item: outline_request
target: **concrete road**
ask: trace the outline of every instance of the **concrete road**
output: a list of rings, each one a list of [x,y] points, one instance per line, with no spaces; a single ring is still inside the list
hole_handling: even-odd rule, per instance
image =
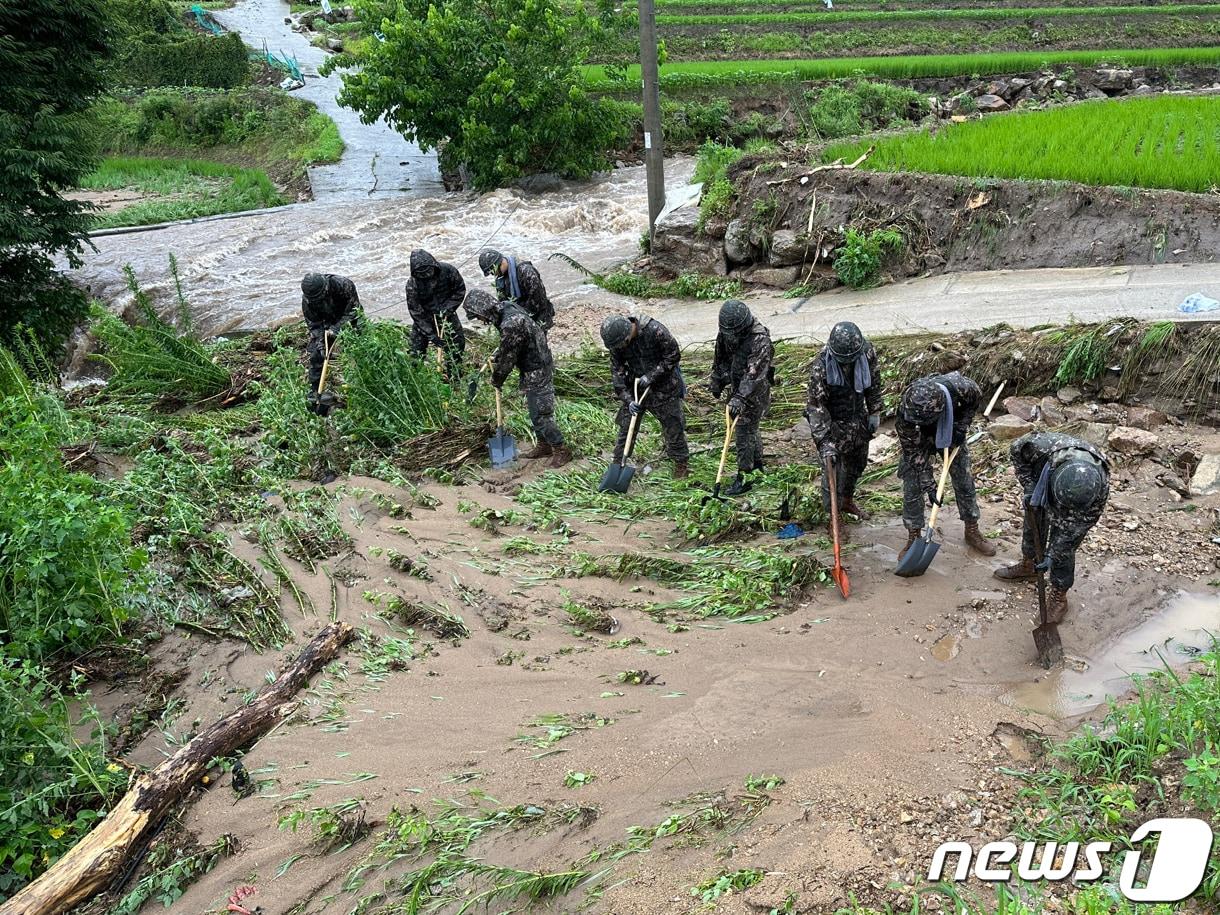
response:
[[[1049,323],[1092,322],[1125,315],[1143,320],[1220,320],[1220,311],[1183,315],[1177,307],[1189,294],[1196,292],[1220,300],[1220,264],[1211,263],[957,273],[909,280],[865,291],[839,289],[806,298],[788,299],[773,294],[747,298],[755,313],[771,328],[773,337],[822,341],[835,322],[851,319],[869,334],[918,333],[946,333],[1003,323],[1026,327]],[[651,312],[667,324],[683,344],[707,342],[715,338],[718,303],[694,303],[672,300],[659,303]]]

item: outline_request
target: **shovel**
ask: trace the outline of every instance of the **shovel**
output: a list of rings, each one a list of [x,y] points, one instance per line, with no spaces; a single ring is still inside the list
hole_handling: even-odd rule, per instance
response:
[[[949,449],[945,447],[943,455],[943,467],[937,491],[936,504],[932,508],[926,533],[912,543],[894,571],[899,577],[916,577],[924,574],[939,550],[939,544],[932,541],[940,505],[943,501],[950,468],[958,453],[960,448]]]
[[[518,453],[515,439],[505,430],[503,422],[501,390],[495,389],[497,424],[495,433],[488,443],[489,450],[492,466],[497,469],[502,468],[513,462],[517,457]]]
[[[334,338],[330,332],[326,330],[325,335],[326,347],[324,361],[316,393],[320,396],[324,389],[328,373]]]
[[[1038,655],[1038,661],[1044,669],[1050,669],[1064,661],[1064,653],[1057,624],[1048,623],[1045,573],[1039,569],[1037,573],[1037,583],[1040,611],[1040,625],[1033,630],[1033,636]],[[1026,524],[1034,525],[1035,537],[1035,562],[1041,566],[1045,551],[1044,544],[1045,530],[1043,513],[1027,506],[1026,513]]]
[[[720,493],[729,447],[739,418],[731,418],[728,410],[726,407],[726,431],[713,492],[702,499],[701,504],[705,505],[714,500],[726,501]]]
[[[832,458],[826,464],[827,481],[830,493],[834,564],[831,575],[844,599],[848,598],[850,594],[850,582],[841,561],[840,525],[838,506],[837,484],[835,462]]]
[[[631,419],[622,459],[620,463],[612,463],[605,472],[600,480],[598,488],[598,492],[609,492],[626,493],[635,473],[635,468],[627,466],[627,462],[630,458],[635,444],[640,414],[638,411]],[[651,389],[646,389],[643,395],[639,395],[639,384],[637,378],[634,388],[636,402],[642,406],[644,400]]]

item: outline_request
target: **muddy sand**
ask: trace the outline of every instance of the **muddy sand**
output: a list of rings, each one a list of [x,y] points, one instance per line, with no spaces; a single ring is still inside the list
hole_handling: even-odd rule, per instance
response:
[[[579,553],[680,555],[685,546],[663,523],[569,521],[563,530],[532,529],[511,494],[539,472],[537,463],[458,485],[425,484],[417,495],[377,480],[344,478],[331,485],[352,548],[309,571],[287,558],[288,569],[317,610],[306,615],[285,596],[283,610],[298,643],[261,656],[244,645],[176,632],[155,649],[154,671],[184,673],[176,717],[150,732],[127,758],[153,765],[192,729],[233,709],[332,615],[370,633],[314,681],[293,717],[251,748],[244,761],[260,787],[256,796],[238,800],[225,774],[181,810],[181,825],[203,844],[232,833],[240,849],[187,890],[172,912],[219,913],[237,885],[253,884],[265,915],[348,913],[409,863],[372,868],[359,889],[344,888],[349,872],[370,856],[392,808],[438,814],[435,798],[477,804],[476,789],[506,808],[523,803],[570,817],[482,839],[469,850],[487,863],[553,871],[702,803],[730,809],[728,827],[658,839],[647,852],[587,866],[602,877],[537,910],[638,914],[696,912],[703,905],[689,888],[721,872],[760,867],[767,874],[755,888],[718,900],[722,913],[765,913],[793,898],[791,912],[830,912],[850,901],[895,903],[924,877],[932,850],[943,840],[1004,837],[1019,782],[999,770],[1029,763],[1037,735],[1061,736],[1128,685],[1121,672],[1157,664],[1154,645],[1177,667],[1220,621],[1214,586],[1220,552],[1211,540],[1220,496],[1183,501],[1155,482],[1155,464],[1119,464],[1109,510],[1084,546],[1063,635],[1069,666],[1049,675],[1033,664],[1034,588],[1001,586],[990,573],[1018,552],[1019,520],[1011,471],[1000,460],[982,473],[984,530],[997,537],[999,556],[990,560],[966,552],[954,512],[941,523],[945,544],[927,576],[907,580],[891,574],[905,532],[896,516],[852,528],[850,601],[825,585],[795,596],[782,613],[760,624],[648,614],[645,605],[679,596],[647,579],[574,578],[555,571]],[[348,849],[323,853],[303,826],[297,833],[276,825],[290,811],[354,800],[361,804],[372,832]],[[447,640],[416,626],[413,636],[376,615],[371,591],[441,605],[463,617],[470,637]],[[608,609],[618,624],[612,634],[574,630],[562,606],[567,599]],[[115,713],[139,699],[139,684],[97,684],[93,695],[104,712]],[[533,721],[560,713],[583,725],[556,742],[526,743],[515,738],[548,733]],[[1162,440],[1214,451],[1220,444],[1216,431],[1187,426],[1163,431]],[[785,548],[828,558],[825,538],[806,535]],[[427,581],[392,567],[394,551],[417,560]],[[385,637],[410,640],[414,657],[390,659]],[[784,785],[747,792],[749,775],[781,775]],[[786,433],[771,440],[769,451],[797,455]],[[564,787],[568,771],[597,776],[584,787]],[[618,682],[626,669],[647,672],[647,686]],[[233,531],[235,545],[253,562],[256,550]],[[520,554],[521,536],[541,546],[539,555]],[[493,903],[490,912],[521,911],[510,901]]]

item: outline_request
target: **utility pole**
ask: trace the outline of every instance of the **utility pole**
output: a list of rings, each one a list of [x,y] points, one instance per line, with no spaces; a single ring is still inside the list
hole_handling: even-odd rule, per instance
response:
[[[659,69],[654,0],[639,0],[641,67],[643,86],[644,134],[646,175],[649,217],[649,234],[651,242],[657,218],[664,207],[665,197],[662,132],[659,92]]]

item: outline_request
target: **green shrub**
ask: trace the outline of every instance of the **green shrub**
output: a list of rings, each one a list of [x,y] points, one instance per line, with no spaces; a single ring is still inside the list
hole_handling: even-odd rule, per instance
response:
[[[880,282],[883,257],[899,253],[904,243],[902,235],[895,230],[879,229],[867,234],[852,228],[847,228],[844,243],[837,253],[834,262],[834,267],[839,280],[851,288],[861,289],[876,286]]]
[[[680,148],[689,148],[708,141],[729,142],[734,132],[729,101],[724,97],[690,101],[663,97],[661,102],[663,133],[667,147]]]
[[[105,814],[109,803],[125,786],[126,774],[119,766],[106,763],[103,742],[83,742],[78,735],[93,731],[95,738],[104,732],[96,711],[80,704],[84,698],[76,682],[62,690],[48,682],[45,671],[28,660],[0,657],[0,773],[0,904],[71,848]],[[71,707],[86,709],[73,715]]]
[[[817,93],[807,93],[806,98],[810,102],[807,114],[808,129],[820,139],[832,139],[865,133],[916,120],[922,112],[923,98],[916,91],[889,84],[862,81],[849,86],[830,86]]]
[[[40,409],[22,398],[7,398],[0,402],[0,577],[0,653],[39,659],[65,651],[80,652],[118,634],[126,613],[128,582],[144,566],[143,554],[130,548],[130,520],[121,508],[100,498],[100,484],[87,475],[66,472],[59,448],[62,443]]]
[[[699,206],[700,212],[696,227],[699,232],[703,231],[707,222],[713,218],[726,215],[730,212],[735,198],[735,190],[732,184],[727,178],[722,177],[715,180],[709,185],[705,185]]]
[[[692,183],[712,183],[725,176],[728,168],[739,160],[743,154],[742,150],[728,145],[724,145],[708,140],[699,148],[697,161],[692,179]]]
[[[114,75],[114,82],[120,85],[144,87],[171,86],[198,86],[216,88],[232,88],[249,82],[250,63],[246,47],[237,33],[227,33],[221,36],[194,35],[178,40],[152,41],[135,39],[121,49]]]

